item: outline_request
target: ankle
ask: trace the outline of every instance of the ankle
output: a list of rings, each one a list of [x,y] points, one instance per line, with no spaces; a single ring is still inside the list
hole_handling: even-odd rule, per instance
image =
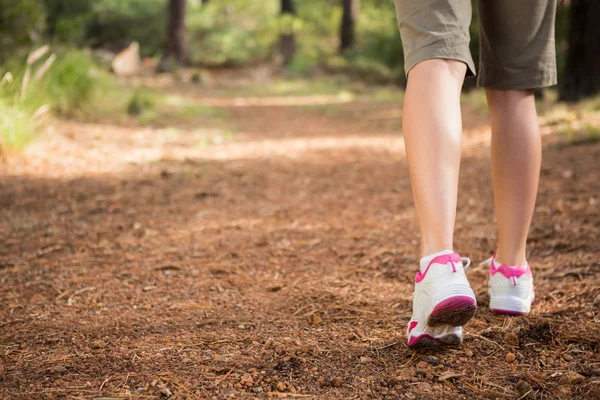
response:
[[[495,256],[495,263],[510,266],[526,266],[527,262],[526,258],[525,251],[518,251],[508,252],[498,249]]]

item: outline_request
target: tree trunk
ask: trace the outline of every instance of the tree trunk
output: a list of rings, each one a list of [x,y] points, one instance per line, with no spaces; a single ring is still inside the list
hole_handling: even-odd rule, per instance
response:
[[[342,0],[343,12],[340,27],[340,53],[353,47],[355,39],[355,32],[359,9],[359,0]]]
[[[283,60],[283,65],[288,65],[294,57],[296,48],[295,38],[293,33],[290,27],[284,27],[285,31],[281,33],[280,38],[280,43],[281,53]],[[295,15],[295,11],[294,7],[293,0],[281,0],[281,15],[284,16],[287,14],[291,15]]]
[[[185,27],[185,20],[186,0],[168,0],[168,13],[167,44],[165,58],[173,59],[182,64],[186,62],[186,50]]]
[[[571,101],[578,100],[600,92],[600,0],[572,0],[570,6],[568,43],[569,43],[565,70],[559,88],[560,100]]]

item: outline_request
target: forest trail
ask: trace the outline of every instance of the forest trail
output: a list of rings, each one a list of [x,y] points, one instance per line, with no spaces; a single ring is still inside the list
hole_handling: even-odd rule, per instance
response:
[[[574,143],[543,119],[544,159],[540,191],[528,248],[536,282],[536,299],[531,317],[500,317],[487,310],[487,271],[477,264],[490,256],[496,246],[489,164],[489,127],[483,114],[469,106],[464,107],[465,131],[456,234],[457,251],[474,261],[468,274],[481,308],[467,327],[462,347],[414,352],[405,347],[405,333],[417,260],[417,232],[401,133],[401,102],[329,97],[314,102],[219,99],[207,93],[185,93],[190,100],[219,110],[203,124],[158,127],[54,121],[46,134],[19,161],[0,166],[0,305],[0,397],[9,399],[58,398],[190,399],[211,398],[475,398],[527,398],[529,390],[540,398],[600,398],[600,237],[600,162],[600,143]]]

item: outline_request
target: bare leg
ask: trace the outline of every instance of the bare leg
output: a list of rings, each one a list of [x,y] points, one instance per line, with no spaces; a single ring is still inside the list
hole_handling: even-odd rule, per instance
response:
[[[466,65],[459,61],[442,59],[434,59],[421,62],[410,71],[405,96],[403,120],[403,129],[412,188],[421,235],[421,250],[422,256],[453,248],[453,235],[456,212],[462,129],[460,94],[466,71]]]
[[[504,264],[514,266],[526,265],[526,242],[535,204],[541,164],[541,142],[533,92],[528,90],[495,90],[487,89],[486,94],[491,117],[492,135],[491,156],[495,211],[498,231],[498,241],[497,260]]]

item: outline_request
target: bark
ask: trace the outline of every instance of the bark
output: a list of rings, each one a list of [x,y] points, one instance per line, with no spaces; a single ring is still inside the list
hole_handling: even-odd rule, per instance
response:
[[[165,58],[173,59],[182,64],[186,62],[186,37],[185,24],[186,0],[168,0],[167,43]]]
[[[600,93],[600,0],[572,0],[570,7],[568,41],[569,45],[564,73],[559,87],[560,100],[573,101]]]
[[[358,19],[359,5],[359,0],[342,0],[343,12],[340,27],[340,52],[342,52],[353,47],[355,40],[356,23]]]
[[[293,32],[283,32],[280,36],[280,45],[281,53],[283,60],[283,65],[288,65],[294,57],[296,48],[295,38]],[[295,11],[294,7],[293,0],[281,0],[281,15],[283,16],[286,14],[295,15]]]

